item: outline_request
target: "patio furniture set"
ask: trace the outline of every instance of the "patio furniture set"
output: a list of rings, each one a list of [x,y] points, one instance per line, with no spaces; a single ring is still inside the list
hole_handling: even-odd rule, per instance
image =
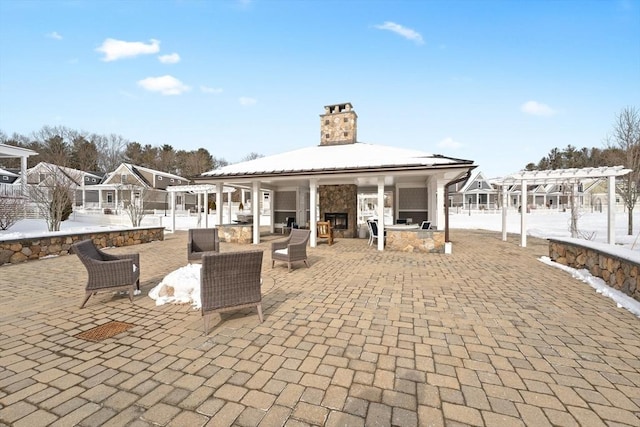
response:
[[[255,250],[221,253],[218,228],[205,228],[188,230],[187,253],[188,261],[202,263],[200,278],[201,311],[204,321],[204,332],[208,332],[210,314],[256,306],[259,318],[263,322],[261,290],[261,275],[263,256],[263,250]],[[134,289],[139,289],[140,269],[139,254],[131,254],[115,255],[106,253],[95,246],[92,240],[85,240],[72,245],[73,250],[86,268],[88,275],[84,299],[80,307],[84,307],[91,295],[105,291],[127,291],[132,304]],[[284,240],[273,242],[271,246],[272,269],[277,261],[288,263],[288,272],[292,271],[292,263],[301,261],[309,268],[306,251],[311,231],[292,228],[288,237]]]

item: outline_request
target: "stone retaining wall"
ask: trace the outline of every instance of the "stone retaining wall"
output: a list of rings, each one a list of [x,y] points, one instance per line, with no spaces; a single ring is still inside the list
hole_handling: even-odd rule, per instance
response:
[[[604,280],[607,285],[620,291],[639,301],[640,301],[640,288],[638,285],[638,275],[640,268],[640,264],[636,262],[587,246],[583,246],[573,242],[551,239],[549,239],[549,255],[550,259],[561,264],[577,269],[587,269],[591,274]]]
[[[249,224],[229,224],[225,225],[218,225],[218,233],[220,241],[223,242],[232,243],[249,244],[253,242],[253,226]]]
[[[386,231],[386,249],[390,250],[406,252],[444,253],[445,253],[445,234],[443,231],[423,230],[392,230],[390,229]]]
[[[89,232],[81,234],[64,234],[52,236],[0,240],[0,266],[9,263],[13,264],[51,256],[67,255],[73,243],[90,238],[98,248],[126,246],[164,240],[164,227],[141,227],[133,229],[111,230],[100,232]]]

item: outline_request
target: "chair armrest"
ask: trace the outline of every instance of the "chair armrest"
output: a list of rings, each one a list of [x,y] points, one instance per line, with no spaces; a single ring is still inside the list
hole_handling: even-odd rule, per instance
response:
[[[271,247],[272,252],[276,250],[283,249],[287,248],[289,245],[289,240],[291,239],[287,239],[285,240],[284,240],[272,242]]]

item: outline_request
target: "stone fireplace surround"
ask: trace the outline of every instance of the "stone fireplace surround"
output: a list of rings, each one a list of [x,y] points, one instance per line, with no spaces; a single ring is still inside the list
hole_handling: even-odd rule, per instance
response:
[[[334,228],[333,230],[335,238],[357,238],[357,186],[352,184],[344,185],[320,185],[318,189],[319,201],[319,218],[324,219],[326,213],[343,213],[347,214],[348,222],[346,229]]]

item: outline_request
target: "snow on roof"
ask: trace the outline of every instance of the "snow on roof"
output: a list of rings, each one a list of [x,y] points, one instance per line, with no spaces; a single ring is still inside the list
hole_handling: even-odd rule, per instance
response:
[[[164,172],[133,164],[129,163],[124,163],[127,167],[132,168],[133,168],[153,174],[171,178],[183,180],[185,181],[189,181],[187,178],[170,173],[166,172]]]
[[[218,169],[203,173],[202,176],[220,176],[286,172],[307,172],[329,170],[381,168],[388,167],[437,166],[456,165],[461,163],[472,164],[470,160],[455,159],[414,150],[359,142],[352,144],[317,146],[304,148],[279,154],[230,165]]]
[[[0,169],[0,175],[5,175],[15,177],[19,177],[19,175],[5,169],[1,168]]]

